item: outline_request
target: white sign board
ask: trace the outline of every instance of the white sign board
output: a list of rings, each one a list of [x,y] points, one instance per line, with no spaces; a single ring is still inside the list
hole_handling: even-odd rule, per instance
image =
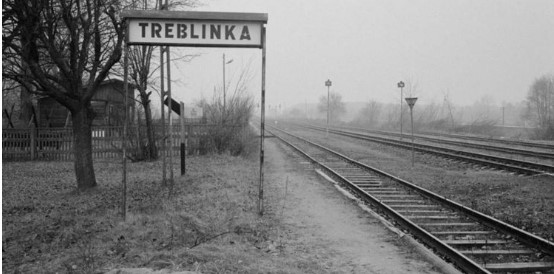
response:
[[[171,12],[165,11],[165,13],[140,11],[124,11],[123,16],[127,18],[128,24],[128,32],[127,41],[129,45],[157,45],[180,46],[217,47],[251,47],[262,48],[262,35],[263,27],[267,20],[267,15],[260,14],[216,13],[194,12]]]
[[[262,27],[260,24],[248,23],[207,22],[187,21],[160,20],[137,19],[129,21],[129,44],[150,44],[212,46],[244,46],[257,47],[261,46],[261,31]]]
[[[184,114],[185,118],[196,119],[198,119],[203,117],[203,108],[191,105],[186,104],[185,106],[185,110]]]

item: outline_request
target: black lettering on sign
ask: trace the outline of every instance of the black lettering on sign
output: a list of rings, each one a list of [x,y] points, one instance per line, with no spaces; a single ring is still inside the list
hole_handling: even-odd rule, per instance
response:
[[[204,24],[202,24],[202,39],[205,39],[206,37],[206,25]]]
[[[186,38],[187,36],[186,29],[187,31],[187,25],[185,24],[177,24],[177,38]]]
[[[194,34],[194,24],[190,24],[190,38],[193,39],[198,39],[198,34]]]
[[[148,23],[140,23],[138,24],[141,28],[142,30],[141,34],[142,32],[142,38],[145,38],[146,33],[146,29],[148,25]]]
[[[210,39],[215,39],[213,38],[220,39],[221,39],[221,25],[210,25]]]
[[[173,30],[174,24],[172,23],[166,23],[165,26],[165,38],[173,38],[174,36],[172,32],[173,32]]]
[[[235,40],[235,35],[234,37],[233,31],[235,27],[235,25],[230,26],[226,25],[225,28],[225,39],[228,40],[230,36],[232,40]]]
[[[158,23],[152,23],[151,28],[151,36],[152,38],[156,37],[161,38],[160,33],[162,26]]]
[[[249,33],[248,26],[244,25],[246,26],[243,26],[240,38],[240,40],[251,40],[250,34]]]

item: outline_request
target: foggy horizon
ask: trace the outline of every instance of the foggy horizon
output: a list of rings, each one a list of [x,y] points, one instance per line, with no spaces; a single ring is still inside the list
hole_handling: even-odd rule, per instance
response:
[[[554,24],[554,1],[544,1],[344,1],[339,5],[334,1],[295,1],[212,0],[203,2],[194,11],[249,12],[268,13],[267,34],[267,65],[266,104],[290,106],[299,103],[317,103],[320,96],[326,96],[327,90],[324,83],[329,78],[332,82],[331,92],[341,93],[344,102],[367,102],[371,100],[386,103],[399,102],[400,91],[396,83],[403,81],[418,86],[415,90],[404,89],[404,97],[412,95],[422,99],[417,104],[440,103],[447,94],[451,102],[458,105],[471,105],[480,100],[490,101],[491,105],[517,104],[525,100],[528,91],[534,80],[544,75],[554,73],[554,33],[551,28]],[[249,85],[251,94],[259,103],[261,80],[261,51],[257,49],[232,49],[180,48],[184,53],[201,55],[188,63],[174,62],[174,98],[191,104],[203,98],[211,98],[214,91],[222,86],[222,53],[235,62],[226,65],[227,83],[233,86],[241,70],[248,66],[253,78]]]

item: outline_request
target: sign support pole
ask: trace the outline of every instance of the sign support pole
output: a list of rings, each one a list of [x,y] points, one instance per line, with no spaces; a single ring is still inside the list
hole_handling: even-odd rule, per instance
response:
[[[165,110],[164,101],[165,97],[164,82],[164,55],[163,57],[164,51],[165,46],[160,46],[160,85],[161,93],[160,91],[161,101],[161,106],[162,136],[162,140],[161,144],[162,146],[161,152],[162,150],[161,156],[163,161],[162,166],[162,186],[166,186],[167,175],[166,174],[166,141],[165,116]]]
[[[122,196],[121,213],[124,221],[126,221],[127,209],[127,177],[126,144],[127,135],[128,105],[128,58],[129,45],[125,42],[124,53],[124,90],[123,88],[124,96],[124,115],[122,141],[122,163],[123,167],[122,186]]]
[[[183,102],[180,102],[180,111],[181,113],[180,118],[181,138],[180,150],[181,158],[181,175],[184,175],[186,172],[186,146],[185,115],[185,107]]]
[[[260,216],[262,216],[264,211],[263,202],[263,185],[264,173],[263,169],[264,163],[264,146],[265,124],[265,94],[266,62],[266,30],[265,25],[262,29],[262,76],[261,113],[260,139],[260,169],[259,188],[259,192],[258,211]]]
[[[169,131],[168,135],[169,141],[169,175],[170,191],[169,196],[171,196],[173,191],[174,182],[173,163],[173,131],[174,133],[173,127],[172,110],[171,106],[172,102],[171,83],[170,59],[170,48],[168,45],[166,48],[166,54],[167,62],[166,60],[167,70],[167,89],[169,106],[168,107]]]

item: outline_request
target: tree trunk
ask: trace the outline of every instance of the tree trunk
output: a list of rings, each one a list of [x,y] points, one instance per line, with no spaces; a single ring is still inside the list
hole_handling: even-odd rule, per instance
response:
[[[75,112],[72,112],[73,131],[74,151],[74,158],[75,156],[74,164],[78,190],[85,190],[93,188],[97,185],[94,171],[92,155],[92,127],[93,113],[89,106],[84,106]]]
[[[152,122],[152,117],[151,110],[148,98],[145,105],[143,102],[143,105],[145,113],[145,117],[147,134],[148,142],[147,147],[148,155],[149,159],[154,160],[158,158],[158,154],[155,137],[154,130]]]

